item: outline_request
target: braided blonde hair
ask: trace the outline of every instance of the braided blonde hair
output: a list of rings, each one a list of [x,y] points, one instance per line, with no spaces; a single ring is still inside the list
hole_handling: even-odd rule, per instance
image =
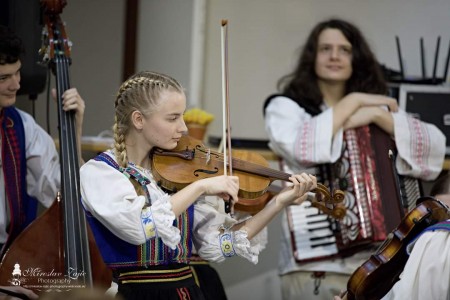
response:
[[[125,137],[129,131],[131,124],[131,114],[137,110],[146,116],[153,112],[159,103],[160,94],[164,91],[171,91],[184,93],[182,86],[173,78],[167,75],[148,71],[144,71],[136,74],[127,79],[121,86],[117,95],[115,102],[115,122],[113,127],[114,137],[114,149],[116,158],[119,166],[126,168],[128,161],[125,144]]]

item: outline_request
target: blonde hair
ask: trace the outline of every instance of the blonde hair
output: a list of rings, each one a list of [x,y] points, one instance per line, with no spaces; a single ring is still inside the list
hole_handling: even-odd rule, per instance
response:
[[[125,138],[131,126],[131,115],[135,110],[140,111],[143,115],[148,116],[157,107],[160,95],[164,91],[172,91],[184,93],[182,86],[173,78],[167,75],[148,71],[144,71],[136,74],[127,79],[121,86],[117,95],[115,102],[115,122],[113,127],[114,137],[114,150],[117,161],[120,167],[127,167],[128,162],[125,144]]]
[[[144,71],[136,74],[127,79],[121,86],[116,97],[115,104],[115,122],[113,127],[114,139],[114,150],[117,162],[122,169],[128,167],[128,160],[125,143],[125,138],[130,129],[131,123],[131,114],[135,111],[139,111],[146,117],[157,108],[160,96],[163,91],[171,91],[184,93],[182,86],[173,78],[167,75],[148,71]],[[145,192],[138,182],[130,178],[130,180],[134,187],[138,195],[145,195]]]

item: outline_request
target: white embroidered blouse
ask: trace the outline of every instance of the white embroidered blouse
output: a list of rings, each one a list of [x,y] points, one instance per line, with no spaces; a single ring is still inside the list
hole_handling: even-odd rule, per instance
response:
[[[438,230],[424,233],[416,242],[399,280],[387,294],[381,299],[386,300],[396,300],[409,299],[413,300],[430,299],[438,300],[439,299],[450,299],[450,231]]]
[[[146,197],[137,195],[134,187],[125,175],[101,161],[90,160],[82,166],[80,171],[82,202],[86,209],[90,212],[105,226],[113,233],[126,242],[137,245],[142,244],[148,239],[156,237],[147,235],[141,216],[148,209],[143,209],[146,204]],[[222,262],[226,258],[221,249],[219,238],[221,227],[228,228],[238,222],[226,214],[218,211],[218,197],[202,197],[195,202],[194,207],[193,243],[198,254],[205,260],[217,262]],[[151,182],[147,186],[150,195],[151,203],[150,209],[153,221],[153,225],[156,229],[156,236],[161,238],[166,245],[174,249],[180,240],[180,231],[172,225],[175,218],[170,201],[170,195],[166,193],[158,186],[149,170],[136,169]],[[235,253],[239,256],[243,257],[256,264],[258,260],[259,252],[265,247],[259,234],[249,242],[246,231],[239,230],[232,233],[232,242]],[[112,151],[105,152],[114,159]]]

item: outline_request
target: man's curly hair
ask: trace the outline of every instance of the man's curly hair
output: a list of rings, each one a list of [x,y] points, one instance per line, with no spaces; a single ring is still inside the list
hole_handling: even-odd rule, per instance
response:
[[[20,38],[9,28],[5,26],[0,25],[0,65],[11,64],[17,62],[20,58],[23,53],[24,53],[24,49],[23,44]]]

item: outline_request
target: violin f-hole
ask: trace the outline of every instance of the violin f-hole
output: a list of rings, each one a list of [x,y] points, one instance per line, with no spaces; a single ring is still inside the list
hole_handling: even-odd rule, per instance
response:
[[[214,170],[198,169],[193,172],[194,176],[198,177],[199,175],[198,173],[215,174],[217,174],[219,170],[217,169],[219,168],[215,167]]]

